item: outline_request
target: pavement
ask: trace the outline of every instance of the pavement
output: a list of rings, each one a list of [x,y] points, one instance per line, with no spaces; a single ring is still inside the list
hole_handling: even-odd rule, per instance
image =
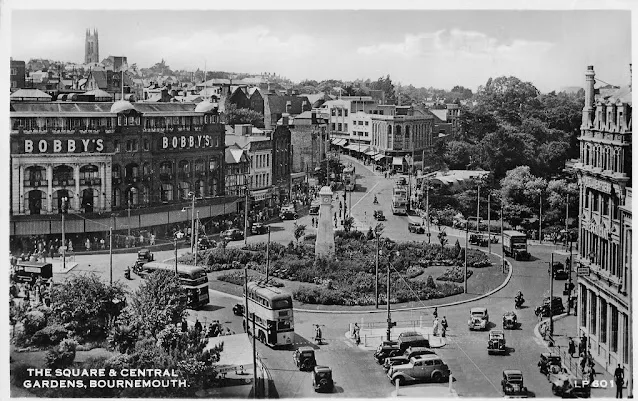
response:
[[[579,364],[579,356],[571,357],[568,352],[568,348],[569,338],[576,338],[576,345],[578,345],[578,333],[577,329],[578,321],[578,317],[572,314],[564,314],[557,316],[554,320],[554,333],[553,338],[555,347],[549,347],[548,342],[543,340],[538,327],[544,322],[549,322],[549,319],[545,319],[536,326],[534,333],[537,338],[544,343],[548,351],[558,353],[562,356],[563,366],[567,369],[569,373],[579,378],[583,378]],[[612,386],[614,377],[599,362],[594,361],[595,378],[598,382],[598,386],[592,386],[592,398],[615,398],[616,392],[616,388]],[[627,390],[626,384],[622,394],[626,396]],[[626,377],[628,372],[624,372]]]

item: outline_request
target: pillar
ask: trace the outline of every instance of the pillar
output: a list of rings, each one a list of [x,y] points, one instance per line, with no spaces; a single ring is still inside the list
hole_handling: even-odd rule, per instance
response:
[[[75,187],[75,200],[76,204],[75,208],[76,210],[80,210],[81,203],[80,194],[80,181],[79,183],[80,175],[80,168],[79,164],[73,164],[74,173]]]
[[[49,164],[46,166],[47,176],[47,186],[48,184],[47,195],[48,198],[47,203],[47,209],[49,213],[53,213],[53,207],[52,200],[53,188],[52,184],[53,178],[53,166]]]
[[[25,213],[25,209],[24,205],[25,203],[24,190],[25,168],[23,165],[19,165],[19,191],[18,204],[19,208],[18,209],[18,213],[21,214]]]

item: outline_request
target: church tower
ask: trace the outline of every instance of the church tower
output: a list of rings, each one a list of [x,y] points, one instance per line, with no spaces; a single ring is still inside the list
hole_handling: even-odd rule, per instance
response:
[[[95,28],[93,34],[91,34],[89,29],[86,30],[85,49],[85,64],[94,63],[100,63],[99,56],[99,45],[98,32]]]

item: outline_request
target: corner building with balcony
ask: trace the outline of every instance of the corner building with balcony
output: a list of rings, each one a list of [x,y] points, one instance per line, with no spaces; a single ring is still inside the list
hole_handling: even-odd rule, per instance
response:
[[[588,348],[594,358],[611,373],[621,363],[625,368],[625,377],[630,377],[632,360],[631,297],[631,188],[632,184],[631,157],[632,115],[631,85],[611,89],[605,88],[595,89],[595,73],[592,65],[586,70],[585,104],[583,109],[580,142],[580,158],[571,163],[577,175],[580,189],[579,252],[575,257],[579,273],[576,287],[578,303],[578,334],[587,338]]]
[[[236,211],[235,201],[224,197],[224,126],[218,122],[217,110],[207,102],[196,104],[183,103],[63,102],[12,102],[10,106],[11,131],[10,136],[11,181],[10,194],[10,233],[12,237],[57,235],[61,233],[60,211],[63,197],[69,198],[69,215],[64,230],[69,234],[94,233],[99,236],[111,227],[115,230],[159,230],[161,235],[176,224],[188,225],[188,215],[181,210],[185,204],[190,205],[190,192],[195,194],[201,219],[223,214],[221,210]]]

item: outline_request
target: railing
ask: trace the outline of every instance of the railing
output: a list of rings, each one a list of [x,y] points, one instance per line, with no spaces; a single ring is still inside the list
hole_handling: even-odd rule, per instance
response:
[[[101,178],[86,178],[84,179],[80,179],[80,185],[101,185]]]
[[[554,345],[553,347],[549,347],[552,353],[560,355],[562,361],[562,365],[573,375],[578,378],[583,378],[579,362],[580,361],[578,357],[572,358],[569,354],[567,346]],[[552,342],[549,344],[553,344],[553,340]]]
[[[71,185],[75,185],[75,180],[73,179],[67,179],[63,180],[53,180],[53,186],[62,186]]]
[[[48,185],[48,180],[31,180],[25,179],[24,182],[24,186],[29,187],[35,187],[44,186]]]

